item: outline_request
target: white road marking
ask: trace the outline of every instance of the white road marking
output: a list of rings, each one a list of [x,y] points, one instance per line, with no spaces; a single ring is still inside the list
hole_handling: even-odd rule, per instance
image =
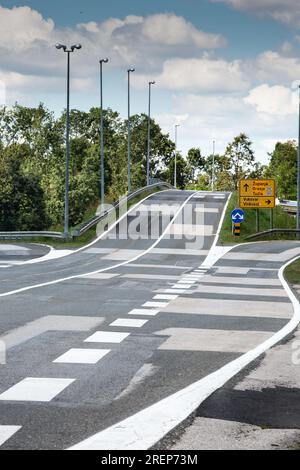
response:
[[[91,254],[107,254],[112,252],[116,250],[113,248],[90,248],[86,250],[85,249],[84,253]]]
[[[238,267],[234,266],[230,267],[224,266],[216,266],[216,272],[222,274],[234,274],[247,275],[249,271],[250,268],[248,267]]]
[[[164,343],[160,345],[158,349],[163,350],[192,351],[204,351],[230,353],[228,352],[244,353],[260,344],[269,338],[274,334],[273,332],[251,331],[218,330],[208,329],[180,328],[170,328],[156,332],[157,335],[170,336]]]
[[[162,308],[166,307],[167,305],[168,307],[169,302],[161,302],[149,301],[145,303],[141,306],[145,307]]]
[[[6,334],[0,336],[0,340],[5,343],[6,349],[13,347],[40,335],[48,331],[88,331],[100,325],[104,321],[103,317],[74,316],[54,315],[49,315],[30,322],[25,325],[12,330]]]
[[[113,253],[107,255],[102,258],[104,260],[129,260],[132,258],[136,258],[134,257],[139,256],[144,253],[144,250],[128,249],[118,249],[118,250],[113,252]]]
[[[203,250],[183,249],[172,249],[156,248],[152,250],[153,255],[154,254],[161,254],[179,255],[198,256],[205,256],[207,255],[209,250]]]
[[[183,283],[176,283],[178,284],[174,284],[173,288],[176,289],[188,289],[193,286],[191,284]]]
[[[171,226],[170,233],[172,235],[196,236],[209,236],[213,235],[214,226],[205,224],[202,225],[198,224],[197,225],[184,223],[185,224],[177,224],[176,223]]]
[[[251,350],[212,373],[187,387],[110,427],[84,440],[70,449],[77,450],[113,450],[148,449],[157,443],[169,432],[194,412],[204,400],[266,351],[282,340],[296,328],[300,321],[300,305],[284,278],[283,273],[287,266],[298,258],[294,258],[280,268],[278,276],[294,307],[294,315],[287,325],[262,344]]]
[[[110,350],[102,349],[85,349],[73,348],[68,351],[53,361],[55,363],[61,363],[82,364],[95,364],[110,352]]]
[[[10,425],[4,426],[6,425],[0,425],[0,446],[2,445],[9,439],[19,430],[20,430],[22,426],[16,426]]]
[[[201,280],[201,284],[212,283],[216,284],[216,285],[220,284],[224,284],[251,285],[260,285],[269,286],[276,286],[278,287],[282,285],[278,279],[256,278],[244,277],[222,276],[207,275]]]
[[[195,284],[196,282],[196,280],[192,279],[191,279],[188,277],[183,277],[182,279],[181,277],[181,282],[185,284]]]
[[[134,309],[127,313],[130,315],[139,315],[152,316],[156,316],[159,312],[159,310],[155,309],[150,309],[144,308],[146,309]]]
[[[262,296],[275,297],[286,297],[285,291],[282,289],[273,289],[271,290],[266,288],[266,289],[259,288],[259,289],[255,287],[253,288],[246,286],[245,287],[221,286],[214,284],[213,286],[205,285],[205,288],[203,289],[203,285],[199,286],[197,289],[198,292],[202,292],[205,289],[205,293],[220,294],[240,295],[244,295],[258,297]]]
[[[110,326],[115,327],[126,327],[139,328],[143,326],[149,320],[133,319],[126,319],[120,318],[111,323]]]
[[[117,272],[116,274],[110,273],[95,273],[97,274],[88,275],[84,275],[80,277],[88,279],[104,280],[113,278],[119,276],[119,275]]]
[[[121,266],[123,266],[135,261],[147,254],[154,248],[156,247],[169,231],[171,226],[176,220],[182,210],[189,201],[195,196],[193,192],[182,204],[177,211],[174,217],[170,222],[157,240],[147,249],[130,260],[125,261],[117,264],[113,266],[111,266],[94,271],[78,275],[74,275],[39,284],[29,286],[0,294],[0,297],[8,296],[27,291],[33,289],[56,284],[78,278],[82,277],[84,275],[90,275],[115,269]],[[110,227],[108,231],[103,233],[96,241],[87,246],[82,249],[77,250],[77,252],[87,248],[92,245],[98,241],[117,225],[127,214],[126,213],[114,224]]]
[[[120,343],[130,335],[130,333],[115,332],[103,331],[97,331],[86,339],[85,338],[84,342],[99,343]]]
[[[217,208],[209,208],[204,206],[202,207],[197,207],[193,210],[196,212],[198,212],[203,213],[201,212],[208,213],[219,213],[219,209]]]
[[[122,278],[137,279],[141,279],[160,280],[176,280],[180,279],[181,276],[166,275],[142,274],[125,274],[121,276]]]
[[[154,300],[174,300],[179,296],[177,295],[172,295],[162,294],[158,294],[153,297]]]
[[[0,401],[28,401],[49,402],[71,384],[75,381],[75,379],[49,378],[33,378],[29,377],[24,379],[1,394],[0,395]]]
[[[161,290],[162,292],[169,293],[182,294],[186,293],[186,290],[184,289],[177,289],[173,288],[171,289],[167,289]]]
[[[231,299],[229,300],[224,299],[194,298],[180,297],[172,303],[172,306],[165,307],[162,311],[165,312],[188,314],[209,315],[250,317],[271,318],[278,318],[289,319],[292,314],[292,307],[290,303],[284,302],[251,301],[247,301]]]

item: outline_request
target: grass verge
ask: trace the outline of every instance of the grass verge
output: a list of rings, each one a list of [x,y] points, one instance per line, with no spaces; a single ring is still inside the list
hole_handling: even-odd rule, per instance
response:
[[[286,281],[292,284],[300,284],[300,258],[293,263],[291,264],[284,270],[284,274]]]
[[[233,244],[247,242],[246,237],[256,233],[256,209],[245,209],[245,220],[241,225],[241,233],[240,237],[234,236],[232,232],[231,212],[238,206],[238,196],[237,192],[234,192],[231,197],[225,216],[219,239],[219,243],[224,244]],[[273,224],[274,228],[296,228],[296,223],[295,219],[284,211],[282,207],[276,206],[273,210]],[[270,209],[259,209],[260,231],[268,230],[270,227]],[[294,235],[274,235],[260,238],[259,240],[284,239],[295,239]]]

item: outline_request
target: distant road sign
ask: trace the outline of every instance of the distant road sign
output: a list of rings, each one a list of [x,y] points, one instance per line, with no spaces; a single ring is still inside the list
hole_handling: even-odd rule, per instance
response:
[[[275,208],[276,187],[275,180],[271,179],[262,179],[252,180],[244,179],[240,180],[239,187],[240,207],[245,208]]]
[[[231,214],[231,219],[233,223],[240,223],[244,221],[245,215],[244,211],[241,209],[235,209]]]

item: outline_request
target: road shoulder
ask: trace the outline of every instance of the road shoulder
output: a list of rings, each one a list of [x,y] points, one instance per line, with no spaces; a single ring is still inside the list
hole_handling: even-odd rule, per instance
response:
[[[168,446],[173,449],[203,450],[208,449],[241,450],[300,449],[300,332],[299,328],[281,343],[267,351],[263,357],[218,390],[200,405],[188,427],[177,430],[177,435],[173,435],[168,442]],[[300,285],[292,285],[293,290],[300,301]]]

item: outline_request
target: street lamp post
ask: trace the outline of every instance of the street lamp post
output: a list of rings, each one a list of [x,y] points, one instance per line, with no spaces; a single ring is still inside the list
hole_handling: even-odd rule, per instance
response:
[[[128,76],[128,193],[130,193],[131,189],[131,134],[130,115],[130,73],[134,72],[136,70],[133,68],[131,68],[127,70]]]
[[[100,165],[101,177],[100,186],[101,204],[102,212],[104,209],[104,198],[105,191],[104,168],[104,127],[103,104],[103,63],[108,63],[109,59],[105,58],[106,59],[100,59],[99,63],[100,65]]]
[[[174,184],[175,190],[177,187],[177,131],[179,126],[181,125],[177,124],[175,126],[175,152],[174,169]]]
[[[69,227],[69,170],[70,148],[70,53],[76,49],[78,50],[82,48],[81,44],[73,45],[69,48],[65,45],[59,43],[55,45],[57,49],[63,49],[63,51],[67,53],[67,104],[66,127],[66,164],[65,187],[65,200],[64,223],[64,233],[65,237],[68,237]]]
[[[155,84],[155,81],[150,81],[149,84],[149,93],[148,112],[148,136],[147,155],[147,186],[149,185],[150,175],[150,157],[151,145],[150,141],[151,135],[151,86]]]
[[[213,192],[214,190],[215,173],[215,141],[213,141],[213,153],[212,170],[212,179],[211,188]]]

